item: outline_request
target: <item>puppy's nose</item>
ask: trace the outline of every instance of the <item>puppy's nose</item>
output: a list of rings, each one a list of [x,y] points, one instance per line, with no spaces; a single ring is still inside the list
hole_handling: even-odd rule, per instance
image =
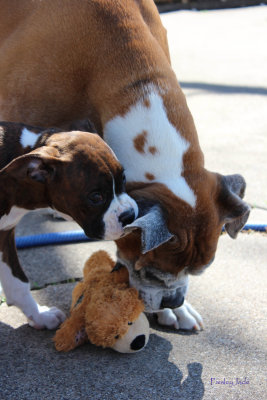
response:
[[[169,308],[172,309],[177,308],[183,305],[184,301],[184,297],[185,296],[177,294],[179,295],[174,296],[164,297],[162,299],[161,305],[161,309],[165,308]]]
[[[119,221],[122,225],[123,227],[133,222],[135,218],[135,212],[133,208],[131,208],[121,214],[119,217]]]
[[[139,350],[143,348],[145,344],[145,336],[143,333],[142,335],[138,335],[132,342],[130,346],[131,348],[131,350],[135,350],[135,351]]]

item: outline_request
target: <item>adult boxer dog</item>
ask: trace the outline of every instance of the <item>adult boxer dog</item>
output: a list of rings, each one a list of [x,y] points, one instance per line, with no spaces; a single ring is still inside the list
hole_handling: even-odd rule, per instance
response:
[[[125,182],[123,169],[113,152],[98,135],[85,132],[74,131],[70,132],[59,132],[55,129],[43,131],[38,128],[15,123],[0,123],[0,278],[8,304],[14,304],[22,310],[28,319],[30,324],[36,328],[45,328],[54,329],[64,318],[64,314],[59,310],[55,308],[40,307],[32,298],[28,280],[21,267],[17,256],[14,238],[15,226],[28,211],[49,206],[64,214],[71,216],[84,230],[89,237],[100,239],[118,239],[123,233],[123,227],[137,216],[137,205],[124,191]]]
[[[193,119],[171,66],[166,34],[153,0],[78,0],[1,0],[0,67],[0,116],[5,119],[22,121],[33,124],[64,126],[77,119],[88,118],[92,120],[100,134],[112,148],[125,169],[129,194],[138,202],[140,219],[126,230],[132,233],[117,241],[119,262],[126,264],[129,270],[131,283],[139,289],[149,311],[164,309],[160,317],[160,322],[184,328],[199,327],[201,320],[187,304],[176,310],[182,304],[187,287],[188,275],[199,273],[213,260],[223,224],[230,236],[235,237],[248,218],[250,208],[242,200],[245,189],[245,180],[239,175],[224,176],[206,170]]]

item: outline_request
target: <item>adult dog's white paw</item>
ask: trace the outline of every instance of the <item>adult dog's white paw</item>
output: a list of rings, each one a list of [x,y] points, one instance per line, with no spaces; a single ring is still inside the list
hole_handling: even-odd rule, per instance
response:
[[[57,328],[66,318],[65,314],[62,311],[55,307],[49,308],[45,306],[39,306],[38,304],[38,314],[28,317],[28,321],[29,325],[36,329],[49,329],[51,330]]]
[[[158,323],[162,325],[168,326],[172,326],[176,329],[190,330],[194,330],[198,331],[203,329],[203,322],[202,318],[198,312],[186,301],[181,307],[172,310],[170,309],[164,309],[163,311],[157,312],[158,319]]]

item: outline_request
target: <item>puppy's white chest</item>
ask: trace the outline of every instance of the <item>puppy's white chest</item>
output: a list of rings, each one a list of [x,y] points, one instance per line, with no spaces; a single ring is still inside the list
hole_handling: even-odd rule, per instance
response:
[[[183,157],[190,145],[180,133],[169,121],[167,115],[161,96],[154,91],[147,95],[145,101],[140,101],[133,105],[127,113],[123,116],[117,116],[108,122],[104,128],[104,137],[106,141],[112,148],[125,169],[126,176],[128,181],[153,182],[157,182],[165,184],[174,194],[194,207],[196,202],[196,198],[194,193],[182,175],[183,171]]]

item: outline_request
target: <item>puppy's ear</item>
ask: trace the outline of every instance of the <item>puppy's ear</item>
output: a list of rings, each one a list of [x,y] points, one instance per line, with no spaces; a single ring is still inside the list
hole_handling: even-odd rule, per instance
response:
[[[169,231],[164,217],[161,209],[158,205],[154,205],[149,211],[142,216],[138,218],[132,223],[125,226],[124,230],[126,234],[131,232],[136,229],[141,229],[141,237],[142,253],[145,254],[150,251],[158,247],[172,238],[173,236]]]
[[[238,233],[246,223],[250,213],[250,206],[242,200],[245,193],[246,183],[244,179],[241,175],[236,174],[234,175],[221,176],[221,180],[220,203],[222,211],[222,217],[225,224],[225,229],[229,236],[235,239]]]
[[[11,176],[19,180],[30,179],[38,182],[43,184],[47,182],[48,179],[52,179],[54,177],[57,164],[61,161],[56,157],[57,153],[57,149],[45,147],[39,149],[36,151],[20,156],[13,160],[0,171],[0,174],[7,175]]]

